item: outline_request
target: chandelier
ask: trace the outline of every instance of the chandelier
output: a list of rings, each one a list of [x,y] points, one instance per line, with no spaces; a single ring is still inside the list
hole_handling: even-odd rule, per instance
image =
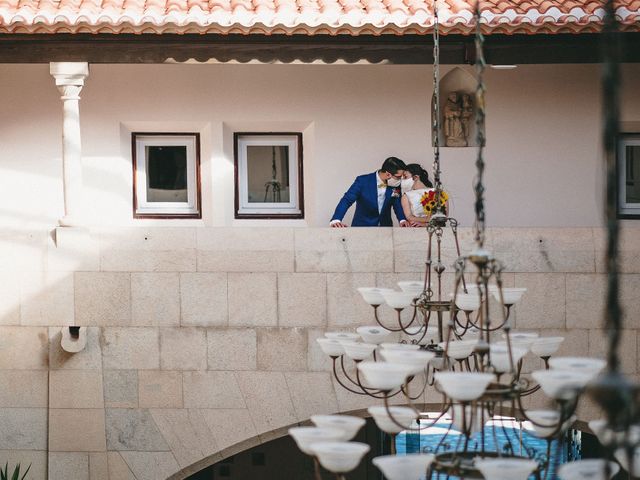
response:
[[[556,469],[561,480],[608,480],[622,468],[633,478],[640,476],[640,387],[620,374],[618,352],[622,322],[618,296],[618,226],[616,214],[616,179],[615,146],[618,129],[618,73],[616,22],[613,0],[607,0],[604,27],[606,54],[603,84],[605,120],[604,137],[607,171],[608,286],[605,324],[608,331],[609,348],[606,360],[584,357],[554,357],[564,339],[560,337],[540,337],[537,333],[512,331],[511,309],[522,297],[526,289],[504,287],[502,278],[503,264],[485,248],[484,162],[485,132],[485,102],[483,41],[480,4],[476,3],[476,132],[478,147],[474,185],[475,202],[474,247],[470,254],[460,255],[456,223],[439,200],[442,191],[439,156],[439,44],[437,7],[434,2],[434,172],[437,206],[427,225],[427,257],[424,282],[398,282],[400,289],[359,288],[362,298],[372,307],[375,326],[360,327],[354,332],[329,332],[317,342],[332,361],[335,380],[350,393],[380,399],[382,404],[368,409],[379,429],[392,436],[391,455],[376,457],[373,462],[389,480],[411,480],[458,477],[497,480],[525,480],[532,476],[543,480],[554,468],[551,442],[560,439],[573,424],[579,400],[589,395],[602,409],[606,417],[588,423],[606,451],[604,458],[569,462]],[[297,427],[289,430],[300,449],[314,459],[316,480],[321,479],[321,466],[341,479],[356,467],[369,450],[369,445],[351,441],[365,422],[362,418],[344,415],[320,415],[310,418],[316,427]],[[451,421],[434,452],[397,455],[394,441],[400,432],[426,430],[445,418]],[[498,416],[507,412],[530,423],[536,436],[546,441],[546,454],[539,455],[527,448],[517,450]],[[451,298],[443,298],[442,277],[445,268],[441,257],[443,230],[450,227],[458,256],[454,263],[455,281]],[[436,416],[425,416],[414,403],[429,388],[442,394],[442,407]],[[553,402],[553,408],[542,410],[525,409],[523,399],[540,390]],[[530,377],[523,373],[523,359],[529,354],[543,359],[544,369],[532,372]],[[385,305],[396,311],[393,326],[381,321],[379,311]],[[507,441],[503,444],[495,440],[500,432]],[[456,444],[452,451],[443,447],[450,443]]]

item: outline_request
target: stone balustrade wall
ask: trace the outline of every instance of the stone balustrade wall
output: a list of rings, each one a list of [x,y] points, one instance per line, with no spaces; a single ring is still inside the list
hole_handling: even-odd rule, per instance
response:
[[[393,286],[399,280],[421,278],[426,252],[426,232],[416,229],[208,228],[128,228],[99,230],[59,229],[53,232],[0,232],[0,426],[0,463],[32,463],[31,478],[55,480],[154,480],[183,477],[232,453],[281,435],[289,425],[306,421],[312,414],[360,410],[373,403],[346,392],[332,381],[329,362],[314,340],[325,331],[373,324],[372,311],[355,290],[360,286]],[[488,231],[487,247],[505,262],[505,285],[529,288],[514,312],[515,328],[566,337],[561,354],[603,356],[606,347],[603,329],[605,231],[598,228],[493,228]],[[625,331],[622,337],[622,367],[637,379],[640,296],[640,228],[626,228],[622,237],[622,298],[625,310]],[[88,347],[78,354],[68,354],[60,348],[60,327],[74,323],[88,327]],[[449,236],[445,236],[444,260],[449,266],[456,257]],[[471,230],[459,230],[463,253],[473,246]],[[598,415],[588,404],[581,411],[582,420]],[[423,402],[436,404],[441,399],[428,389]],[[444,278],[447,293],[453,280],[450,267]],[[528,370],[540,367],[538,360],[526,364]],[[527,403],[538,404],[546,400],[540,396]]]

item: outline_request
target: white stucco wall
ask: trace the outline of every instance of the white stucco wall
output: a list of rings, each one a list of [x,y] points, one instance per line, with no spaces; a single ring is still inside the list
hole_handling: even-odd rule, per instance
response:
[[[203,221],[169,221],[173,225],[225,226],[257,223],[233,221],[233,132],[241,130],[303,130],[306,220],[287,225],[326,226],[338,199],[356,175],[372,171],[390,154],[431,168],[432,155],[429,143],[429,101],[431,94],[431,66],[223,65],[93,65],[80,102],[83,143],[86,215],[92,225],[164,224],[168,221],[133,221],[132,214],[130,130],[200,131],[202,141]],[[600,109],[600,68],[596,65],[555,65],[551,66],[523,66],[507,71],[488,70],[488,145],[487,149],[488,223],[494,226],[596,226],[601,224]],[[61,102],[47,65],[1,65],[0,70],[0,203],[0,224],[7,227],[36,227],[53,225],[62,214]],[[470,225],[474,149],[443,149],[444,180],[453,197],[454,214],[463,225]],[[640,93],[633,86],[640,78],[640,65],[624,66],[626,90],[623,99],[623,119],[627,129],[640,128]]]

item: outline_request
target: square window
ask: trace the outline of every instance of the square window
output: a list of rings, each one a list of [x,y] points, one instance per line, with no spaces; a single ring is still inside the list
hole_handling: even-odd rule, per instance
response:
[[[234,133],[236,186],[235,218],[304,218],[302,163],[302,133],[297,133]]]
[[[132,133],[134,181],[134,218],[201,218],[200,203],[199,144],[199,133]]]
[[[617,154],[618,164],[618,176],[619,180],[618,189],[618,211],[620,217],[635,218],[640,218],[640,134],[622,134],[619,141]]]

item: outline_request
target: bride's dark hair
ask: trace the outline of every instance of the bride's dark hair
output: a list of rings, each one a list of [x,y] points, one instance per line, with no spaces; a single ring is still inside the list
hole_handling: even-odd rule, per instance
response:
[[[431,188],[433,187],[433,185],[429,178],[428,172],[422,168],[420,164],[414,163],[406,165],[406,170],[410,172],[412,176],[418,176],[420,180],[426,187]]]

